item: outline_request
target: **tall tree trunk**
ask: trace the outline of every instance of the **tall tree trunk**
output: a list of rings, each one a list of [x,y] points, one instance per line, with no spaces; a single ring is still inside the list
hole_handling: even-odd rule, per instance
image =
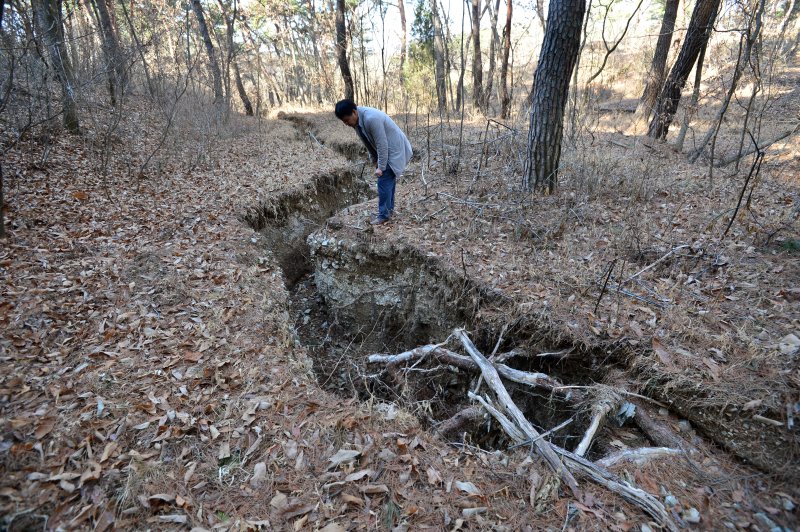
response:
[[[224,98],[222,84],[221,72],[214,47],[210,36],[201,5],[200,0],[192,0],[191,3],[193,11],[197,20],[200,33],[203,39],[206,50],[209,60],[210,69],[213,77],[214,103],[218,104],[222,102]]]
[[[235,85],[239,96],[245,109],[246,116],[254,116],[253,107],[244,87],[237,61],[237,54],[238,48],[234,42],[235,22],[237,16],[238,8],[236,0],[234,0],[233,7],[233,11],[230,15],[223,0],[217,0],[226,24],[226,28],[228,55],[228,65],[233,68]]]
[[[740,53],[734,70],[729,89],[723,102],[718,111],[715,122],[694,150],[689,157],[690,162],[695,162],[702,153],[706,145],[714,139],[715,141],[725,114],[738,84],[740,78],[746,67],[750,65],[753,49],[760,37],[763,12],[766,4],[761,0],[756,0],[753,13],[750,18],[746,32],[742,37],[740,43]],[[742,41],[744,41],[744,50],[742,54]],[[711,158],[713,164],[713,148]]]
[[[464,30],[466,9],[462,9],[461,33],[460,48],[460,65],[459,76],[457,85],[457,89],[455,110],[460,112],[462,110],[462,106],[464,102],[464,80],[466,64],[466,60],[464,38]],[[468,49],[470,44],[471,34],[468,38],[466,48]]]
[[[669,128],[681,98],[681,92],[703,45],[708,41],[719,6],[721,0],[697,0],[689,25],[683,45],[657,100],[654,109],[654,113],[648,129],[648,136],[662,141],[666,138]]]
[[[437,0],[431,0],[431,7],[434,37],[434,50],[435,78],[437,98],[438,103],[437,108],[440,113],[446,112],[447,98],[446,90],[444,50],[442,30],[442,25],[438,9]]]
[[[336,37],[337,59],[345,87],[345,97],[352,100],[354,96],[353,80],[347,57],[347,41],[345,19],[345,0],[336,0],[336,16],[335,20],[336,32]]]
[[[317,29],[316,10],[314,0],[308,0],[309,18],[309,35],[312,46],[314,61],[314,69],[317,79],[315,86],[317,97],[317,103],[322,103],[322,96],[320,78],[325,80],[326,85],[328,85],[328,77],[326,72],[320,55],[317,37]]]
[[[401,39],[400,62],[400,82],[402,86],[405,81],[405,75],[404,70],[406,58],[407,40],[407,32],[404,0],[398,0],[398,7],[400,16],[401,28]]]
[[[667,60],[678,10],[680,0],[666,0],[666,5],[653,58],[639,106],[640,112],[646,121],[650,118],[657,98],[664,81]]]
[[[700,86],[702,79],[703,66],[707,47],[707,42],[705,42],[700,51],[696,66],[693,90],[689,105],[685,107],[684,112],[683,121],[680,129],[675,141],[674,148],[677,152],[682,152],[684,143],[690,120],[696,114],[699,100]]]
[[[503,52],[501,64],[500,82],[501,84],[501,113],[500,115],[502,119],[507,119],[509,115],[509,110],[511,99],[508,88],[508,71],[511,42],[511,24],[512,22],[513,0],[505,0],[507,5],[506,14],[506,21],[503,33]]]
[[[127,23],[135,44],[136,48],[141,60],[146,79],[149,94],[151,97],[155,95],[155,88],[153,84],[148,64],[145,58],[142,44],[139,38],[132,20],[128,12],[124,1],[119,3],[120,4]]]
[[[62,90],[63,124],[68,131],[78,133],[80,128],[77,110],[75,81],[72,66],[66,48],[64,40],[62,9],[62,0],[32,0],[32,4],[36,26],[50,57],[52,66],[60,83]]]
[[[108,6],[105,0],[92,0],[97,11],[104,54],[108,63],[108,71],[111,102],[113,106],[116,106],[117,99],[121,97],[126,83],[126,74],[124,60],[121,53],[119,42]]]
[[[550,194],[555,190],[563,135],[563,116],[568,97],[570,79],[576,62],[579,49],[582,24],[586,6],[586,0],[551,0],[547,25],[536,71],[534,77],[534,87],[531,111],[526,166],[523,176],[523,187],[528,190],[536,189],[541,190],[546,189]]]
[[[546,30],[546,19],[544,11],[544,0],[535,0],[535,10],[540,24],[543,32],[543,34]]]
[[[498,19],[498,15],[500,0],[495,0],[495,4],[493,10],[490,2],[488,4],[490,11],[490,17],[491,31],[489,57],[489,69],[487,75],[483,101],[483,107],[488,113],[491,100],[491,95],[493,88],[493,84],[496,65],[496,52],[499,39],[496,28]]]
[[[473,97],[474,105],[479,109],[483,110],[482,104],[483,102],[483,77],[480,38],[481,0],[471,0],[472,14],[472,28],[473,50]]]
[[[232,63],[235,77],[235,82],[238,94],[245,109],[246,116],[253,116],[254,112],[251,100],[248,96],[244,87],[238,64],[235,58],[234,58]]]
[[[445,83],[448,91],[451,104],[454,100],[452,82],[450,75],[452,70],[451,55],[449,48],[450,36],[449,26],[450,28],[450,19],[445,15],[446,11],[443,2],[440,1],[439,6],[441,10],[440,12],[443,16],[442,26],[443,30],[443,41],[445,64]]]

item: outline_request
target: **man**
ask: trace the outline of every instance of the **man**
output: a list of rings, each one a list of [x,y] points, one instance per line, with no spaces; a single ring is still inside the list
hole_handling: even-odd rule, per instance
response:
[[[338,102],[335,107],[335,115],[346,125],[354,128],[367,149],[370,157],[370,161],[376,164],[375,175],[377,179],[379,201],[378,202],[378,213],[371,221],[372,226],[386,223],[393,215],[396,178],[401,176],[412,155],[412,148],[408,139],[402,131],[388,115],[381,111],[370,107],[358,106],[350,99],[345,99]]]

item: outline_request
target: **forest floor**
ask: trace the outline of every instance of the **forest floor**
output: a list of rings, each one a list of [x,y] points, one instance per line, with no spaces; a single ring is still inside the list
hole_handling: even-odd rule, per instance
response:
[[[652,519],[618,496],[579,477],[587,495],[575,501],[526,447],[504,453],[451,443],[433,435],[417,417],[319,385],[308,350],[299,343],[284,276],[266,237],[244,221],[253,208],[290,193],[307,194],[318,178],[361,168],[347,159],[360,153],[354,134],[326,113],[295,115],[292,121],[232,117],[224,126],[202,123],[202,113],[186,112],[143,172],[138,169],[161,144],[163,129],[156,114],[141,109],[122,118],[110,136],[99,126],[78,136],[30,137],[17,144],[4,163],[8,233],[0,248],[0,356],[5,370],[0,378],[0,510],[3,528],[128,529],[161,528],[339,530],[372,529],[594,529],[639,530]],[[580,352],[613,347],[634,357],[631,372],[618,374],[616,384],[663,400],[673,390],[703,390],[704,408],[721,414],[728,405],[791,431],[783,456],[796,456],[797,428],[790,425],[800,394],[800,323],[797,146],[790,141],[774,147],[744,199],[749,202],[722,238],[752,161],[746,158],[738,174],[722,168],[711,182],[703,165],[688,165],[680,154],[621,133],[617,117],[600,117],[616,126],[566,146],[560,192],[548,197],[519,195],[518,182],[522,136],[494,125],[484,153],[484,123],[468,122],[458,170],[452,171],[460,135],[459,124],[423,126],[419,117],[400,117],[420,154],[398,185],[397,215],[392,223],[375,229],[370,238],[403,242],[460,269],[482,284],[511,295]],[[612,470],[662,500],[679,527],[765,529],[796,526],[797,479],[789,462],[785,474],[766,473],[731,456],[675,415],[664,411],[663,419],[701,450],[694,460],[656,460]],[[338,216],[348,227],[363,228],[373,200]],[[608,429],[605,439],[625,449],[630,429]]]

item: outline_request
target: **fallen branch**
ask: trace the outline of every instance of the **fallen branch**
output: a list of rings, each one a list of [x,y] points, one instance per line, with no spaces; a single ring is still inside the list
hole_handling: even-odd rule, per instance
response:
[[[551,445],[552,450],[562,456],[570,469],[578,470],[584,473],[596,483],[618,494],[627,501],[639,507],[649,515],[658,521],[661,526],[671,531],[679,530],[672,521],[663,505],[654,497],[642,489],[637,488],[618,478],[614,474],[591,462],[586,459],[557,446]]]
[[[624,285],[641,275],[643,273],[651,269],[662,262],[670,256],[676,252],[682,249],[690,247],[688,245],[681,245],[672,249],[667,253],[657,260],[644,268],[635,273],[619,284]]]
[[[596,433],[605,417],[613,406],[611,401],[606,400],[596,405],[593,409],[593,414],[591,423],[584,436],[575,451],[575,454],[582,457],[586,454]]]
[[[623,462],[633,462],[638,463],[652,459],[683,454],[683,450],[664,447],[643,447],[645,448],[627,449],[615,453],[594,462],[598,467],[608,468]]]
[[[462,329],[456,329],[453,334],[461,341],[469,355],[479,367],[486,383],[495,393],[499,402],[515,423],[528,439],[534,442],[538,452],[579,500],[582,498],[577,482],[574,477],[564,466],[553,451],[549,443],[537,438],[541,435],[526,418],[512,400],[501,380],[497,370],[477,349]]]
[[[480,395],[468,391],[468,397],[479,402],[498,422],[506,433],[515,441],[521,441],[523,445],[527,443],[532,443],[533,439],[526,439],[524,433],[507,417],[495,407]],[[541,434],[535,438],[537,440],[541,438]]]
[[[740,159],[758,151],[763,151],[771,145],[784,139],[794,134],[800,127],[800,122],[792,128],[781,133],[772,139],[759,145],[755,145],[741,152],[725,158],[714,165],[719,168],[726,166]]]
[[[369,355],[367,359],[368,363],[384,363],[389,370],[405,362],[420,359],[426,356],[431,355],[439,361],[464,370],[473,371],[482,371],[480,366],[471,358],[440,347],[444,344],[429,344],[397,355],[377,354]],[[490,364],[504,379],[544,390],[550,392],[567,389],[560,382],[544,373],[533,373],[515,369],[500,363]],[[565,400],[571,403],[579,403],[583,398],[583,393],[570,393],[561,394]]]
[[[541,439],[546,437],[569,425],[574,421],[574,417],[572,417],[553,428],[548,430],[540,435],[539,438]],[[524,446],[530,445],[535,442],[528,440],[511,446],[507,450],[512,450],[519,447]]]
[[[545,445],[550,454],[560,454],[566,459],[565,464],[569,469],[583,472],[593,481],[619,495],[629,502],[639,507],[645,512],[657,520],[662,526],[671,531],[678,530],[670,519],[663,505],[650,494],[619,479],[610,472],[595,464],[583,458],[541,439],[542,435],[526,438],[526,433],[507,417],[482,397],[470,393],[470,397],[478,401],[499,423],[508,436],[519,446],[534,443],[539,450]],[[486,381],[491,387],[494,381],[487,377]],[[566,473],[574,480],[571,473]],[[565,466],[559,463],[562,469]]]

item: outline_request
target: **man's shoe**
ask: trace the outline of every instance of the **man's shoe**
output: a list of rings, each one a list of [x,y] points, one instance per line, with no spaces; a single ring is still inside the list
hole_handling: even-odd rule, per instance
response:
[[[385,218],[377,217],[378,218],[373,218],[370,223],[372,225],[381,225],[387,223],[389,220]]]

